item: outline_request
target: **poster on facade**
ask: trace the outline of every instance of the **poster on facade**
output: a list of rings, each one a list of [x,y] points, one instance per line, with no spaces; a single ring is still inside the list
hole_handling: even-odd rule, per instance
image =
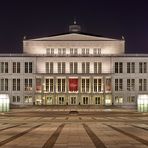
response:
[[[77,92],[78,90],[78,79],[76,78],[69,78],[69,91],[72,92]]]

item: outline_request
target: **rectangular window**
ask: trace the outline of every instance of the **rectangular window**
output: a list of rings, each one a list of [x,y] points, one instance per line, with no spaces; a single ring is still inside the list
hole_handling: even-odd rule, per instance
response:
[[[58,73],[61,73],[61,62],[58,62]]]
[[[93,50],[93,54],[96,55],[102,54],[101,53],[101,48],[94,48]]]
[[[74,54],[77,55],[78,53],[78,49],[76,47],[74,50]]]
[[[65,62],[62,62],[62,73],[65,73]]]
[[[95,74],[103,72],[102,71],[102,63],[100,62],[94,62],[94,72]]]
[[[46,54],[53,55],[54,53],[54,48],[47,48],[46,50]]]
[[[85,55],[85,48],[82,48],[82,55]]]
[[[127,98],[127,102],[130,103],[134,103],[135,101],[135,96],[128,96]]]
[[[90,84],[89,83],[89,79],[87,78],[85,79],[81,79],[81,91],[84,92],[89,92],[89,88]]]
[[[115,103],[118,104],[122,104],[123,102],[123,97],[119,96],[115,96]]]
[[[53,92],[54,88],[52,87],[54,87],[53,83],[53,79],[51,78],[52,79],[47,79],[45,80],[45,84],[46,92]]]
[[[73,53],[73,48],[70,48],[70,54],[73,55],[74,51]]]
[[[121,62],[115,62],[115,73],[123,73],[123,63]]]
[[[82,62],[82,73],[85,73],[85,62]]]
[[[32,96],[25,96],[24,99],[24,103],[32,103],[32,100],[33,102]]]
[[[98,78],[100,79],[96,78],[98,79],[94,79],[94,92],[101,92],[102,90],[102,79]]]
[[[140,62],[139,65],[139,73],[147,73],[147,63],[145,62]]]
[[[20,79],[13,79],[13,88],[12,86],[13,90],[14,91],[20,91]]]
[[[139,91],[147,91],[147,79],[139,79]]]
[[[127,79],[127,90],[130,91],[135,91],[135,79]]]
[[[86,48],[86,53],[88,56],[89,52],[89,48]]]
[[[58,73],[65,73],[65,62],[58,62]]]
[[[89,73],[90,71],[90,63],[88,62],[82,62],[82,73]]]
[[[46,70],[46,73],[53,73],[53,62],[46,62],[45,66]]]
[[[58,92],[65,92],[66,86],[66,80],[64,79],[59,79],[57,80],[58,84],[57,83],[58,87]]]
[[[77,73],[77,62],[70,62],[70,73]]]
[[[3,91],[8,91],[8,79],[7,78],[5,79],[0,79],[0,90]]]
[[[74,62],[74,72],[76,75],[77,71],[78,67],[77,69],[78,65],[77,67],[78,63],[76,62]]]
[[[53,73],[53,62],[50,62],[50,73]]]
[[[70,62],[70,73],[73,73],[73,62]]]
[[[62,48],[58,48],[58,54],[61,55],[62,54],[61,49]]]
[[[32,79],[25,79],[24,86],[25,91],[32,91]]]
[[[45,65],[46,73],[49,73],[49,62],[46,62]]]
[[[115,91],[123,91],[123,79],[115,79]]]
[[[25,73],[32,73],[32,62],[25,62]]]
[[[8,62],[0,62],[0,73],[8,73]]]
[[[20,101],[20,96],[14,96],[13,95],[12,100],[14,103],[19,103]]]
[[[86,62],[86,73],[89,73],[90,69],[90,63],[88,62]]]
[[[13,62],[13,67],[12,65],[13,69],[13,73],[20,73],[20,62]]]

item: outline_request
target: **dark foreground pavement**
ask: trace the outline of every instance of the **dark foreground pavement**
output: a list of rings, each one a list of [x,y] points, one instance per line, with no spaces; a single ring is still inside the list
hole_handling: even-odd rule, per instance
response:
[[[5,148],[53,148],[51,147],[60,148],[91,148],[95,147],[100,148],[148,148],[148,113],[139,113],[134,111],[122,110],[100,110],[82,111],[84,110],[76,111],[72,110],[72,111],[65,110],[55,111],[40,109],[31,110],[25,109],[15,109],[10,112],[3,114],[2,112],[0,115],[0,147]]]

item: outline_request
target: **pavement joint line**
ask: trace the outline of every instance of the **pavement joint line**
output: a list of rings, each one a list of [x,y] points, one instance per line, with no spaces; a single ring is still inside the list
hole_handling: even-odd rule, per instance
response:
[[[52,137],[49,137],[49,138],[42,147],[43,148],[50,148],[54,147],[54,145],[56,142],[61,132],[65,125],[65,123],[64,123],[60,125],[59,125],[55,132],[50,136]]]
[[[106,124],[104,124],[111,128],[125,135],[130,137],[143,144],[147,146],[148,146],[148,141],[134,135],[124,131],[120,129],[110,125]]]
[[[91,129],[91,128],[87,126],[89,125],[87,125],[84,123],[82,124],[88,135],[92,141],[95,146],[97,147],[95,148],[107,148],[104,144],[96,135]]]
[[[148,130],[148,128],[138,126],[134,125],[130,125],[137,128],[139,128],[144,130]]]
[[[11,137],[0,142],[0,146],[2,146],[20,137],[26,134],[39,127],[43,125],[44,124],[39,124],[41,125],[37,125],[33,127],[18,134]]]
[[[12,126],[11,126],[1,129],[0,130],[1,131],[2,131],[12,128],[20,126],[25,124],[27,123],[23,123],[21,124],[16,125]]]

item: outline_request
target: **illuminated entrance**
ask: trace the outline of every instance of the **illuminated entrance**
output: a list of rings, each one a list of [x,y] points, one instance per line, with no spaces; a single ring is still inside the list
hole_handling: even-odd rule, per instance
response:
[[[0,112],[8,112],[10,108],[10,100],[8,94],[0,94]]]
[[[148,95],[138,95],[137,104],[137,108],[139,112],[148,112]]]

